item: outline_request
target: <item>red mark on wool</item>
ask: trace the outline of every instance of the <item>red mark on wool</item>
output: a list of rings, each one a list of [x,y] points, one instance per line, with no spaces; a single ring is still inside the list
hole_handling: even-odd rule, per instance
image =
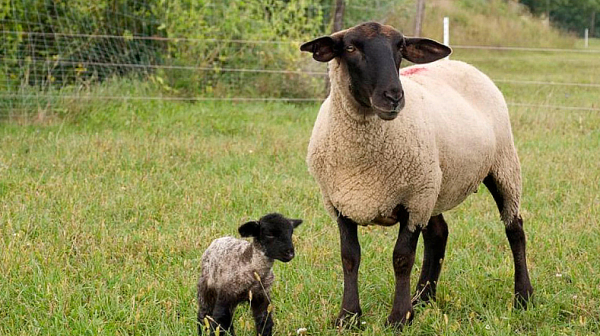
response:
[[[400,74],[400,75],[405,76],[410,76],[415,74],[426,70],[426,68],[424,67],[416,67],[412,66],[414,67],[409,67],[401,69]]]

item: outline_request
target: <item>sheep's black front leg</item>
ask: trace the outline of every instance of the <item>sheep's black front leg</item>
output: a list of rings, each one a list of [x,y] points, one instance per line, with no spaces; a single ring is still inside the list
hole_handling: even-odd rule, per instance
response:
[[[358,239],[357,228],[357,224],[349,218],[338,215],[338,225],[340,236],[341,255],[344,278],[344,289],[341,310],[336,321],[337,326],[350,322],[357,322],[352,317],[359,317],[362,313],[360,306],[358,288],[358,273],[361,255],[360,245]]]
[[[266,336],[272,336],[273,323],[271,311],[269,307],[270,301],[268,295],[263,295],[254,298],[251,302],[251,307],[253,314],[257,335]]]
[[[227,301],[217,300],[211,316],[210,323],[211,335],[214,335],[217,328],[220,328],[220,333],[223,334],[226,330],[231,335],[235,335],[233,326],[232,325],[233,311],[235,307]]]
[[[391,314],[388,316],[387,323],[389,325],[400,327],[410,322],[413,317],[413,312],[410,289],[410,275],[414,263],[416,250],[420,229],[418,228],[411,232],[406,224],[401,222],[400,226],[400,230],[393,253],[393,263],[396,283],[394,300]]]
[[[440,273],[445,254],[445,250],[448,236],[448,226],[441,214],[430,218],[427,226],[422,230],[424,241],[424,254],[423,265],[419,281],[417,285],[417,296],[415,301],[421,301],[426,302],[430,300],[435,300],[437,283]]]

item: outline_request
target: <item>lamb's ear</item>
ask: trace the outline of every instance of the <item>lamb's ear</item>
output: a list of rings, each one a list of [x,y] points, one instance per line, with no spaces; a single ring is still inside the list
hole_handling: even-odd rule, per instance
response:
[[[301,51],[311,52],[314,59],[320,62],[328,62],[332,59],[340,54],[342,47],[341,49],[342,38],[343,34],[337,33],[331,36],[326,36],[318,38],[309,42],[304,43],[300,48]]]
[[[405,38],[405,44],[401,51],[404,58],[414,63],[419,64],[432,62],[443,58],[451,54],[452,50],[449,47],[430,39],[422,38]]]
[[[260,233],[260,225],[258,221],[250,221],[241,225],[238,229],[239,234],[243,237],[258,237]]]
[[[293,228],[297,228],[303,221],[302,219],[290,219],[291,225],[292,223]]]

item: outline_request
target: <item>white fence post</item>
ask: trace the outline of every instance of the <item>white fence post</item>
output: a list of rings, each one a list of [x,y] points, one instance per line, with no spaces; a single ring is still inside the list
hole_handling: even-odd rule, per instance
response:
[[[449,46],[449,17],[444,17],[443,20],[443,44],[447,46]],[[449,60],[449,56],[445,58]]]
[[[588,48],[588,38],[589,30],[587,27],[584,31],[584,44],[585,48]]]

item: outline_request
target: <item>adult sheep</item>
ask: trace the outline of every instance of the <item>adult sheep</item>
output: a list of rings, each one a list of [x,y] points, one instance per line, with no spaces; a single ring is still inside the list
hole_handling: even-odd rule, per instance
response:
[[[442,213],[457,206],[483,182],[490,191],[499,209],[513,255],[515,271],[515,305],[525,305],[533,292],[526,263],[525,236],[519,211],[521,188],[520,165],[513,141],[507,106],[501,93],[488,77],[473,67],[462,62],[445,60],[431,63],[450,55],[451,49],[430,39],[405,37],[392,27],[369,22],[303,44],[300,50],[310,52],[315,60],[329,63],[331,93],[321,106],[309,143],[307,161],[310,172],[319,184],[326,208],[339,225],[344,282],[343,300],[338,322],[342,323],[347,317],[361,315],[357,282],[360,259],[360,247],[357,235],[357,226],[374,224],[387,226],[401,223],[393,254],[393,264],[396,284],[392,310],[386,323],[400,327],[413,319],[413,312],[409,283],[419,234],[424,233],[424,264],[417,286],[418,300],[435,299],[436,286],[445,252],[448,230]],[[429,63],[404,69],[399,77],[399,67],[403,58],[418,64]]]

